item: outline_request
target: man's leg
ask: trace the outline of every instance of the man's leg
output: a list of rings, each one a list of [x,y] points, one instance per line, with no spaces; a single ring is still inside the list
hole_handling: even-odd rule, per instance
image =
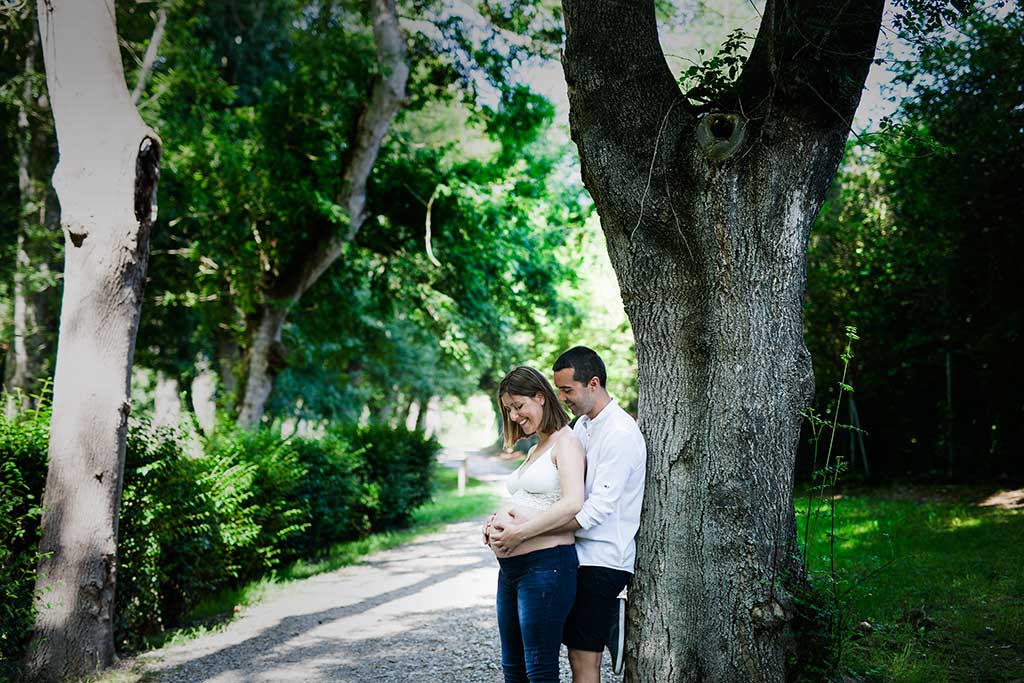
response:
[[[574,683],[600,683],[600,668],[603,652],[609,641],[613,625],[618,616],[619,605],[618,596],[630,577],[630,573],[603,567],[581,566],[579,570],[576,601],[566,623],[563,633],[563,641],[568,648]]]
[[[569,661],[571,666],[573,683],[600,683],[600,668],[603,652],[592,652],[584,650],[569,649],[568,652]]]
[[[607,635],[607,627],[603,626],[604,601],[601,596],[600,571],[594,567],[581,566],[578,571],[578,578],[576,598],[563,630],[563,643],[567,646],[572,673],[573,683],[600,683],[600,666]]]

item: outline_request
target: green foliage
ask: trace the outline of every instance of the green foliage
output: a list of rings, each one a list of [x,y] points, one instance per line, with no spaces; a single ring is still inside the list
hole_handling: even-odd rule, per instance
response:
[[[0,678],[13,680],[19,670],[21,655],[28,641],[34,619],[33,596],[36,568],[39,558],[38,549],[41,494],[46,474],[49,410],[45,407],[12,420],[0,415]]]
[[[842,598],[846,628],[842,633],[842,668],[864,681],[875,683],[960,683],[966,681],[1015,681],[1024,678],[1024,659],[1020,651],[1020,634],[1024,632],[1024,612],[1020,608],[1020,596],[1024,594],[1024,577],[1018,569],[1024,561],[1024,511],[977,506],[993,489],[894,486],[869,492],[843,491],[843,513],[833,533],[822,527],[810,537],[809,573],[820,576],[829,574],[833,547],[837,573],[833,591]],[[803,533],[803,518],[798,517],[798,533]],[[822,503],[819,514],[828,514],[827,505]]]
[[[413,527],[403,530],[390,530],[373,533],[318,549],[317,557],[299,560],[270,574],[246,583],[236,584],[211,594],[191,612],[189,619],[201,625],[186,627],[166,636],[163,644],[179,645],[224,623],[224,618],[232,615],[236,606],[250,606],[264,600],[276,590],[289,583],[351,565],[366,555],[401,545],[419,535],[435,531],[442,525],[481,516],[495,509],[499,501],[489,486],[474,479],[468,480],[465,496],[457,495],[457,475],[455,469],[439,468],[433,480],[431,500],[415,510],[412,519]]]
[[[1024,473],[1013,445],[1024,438],[1024,408],[1018,398],[1024,370],[1018,361],[1023,313],[1016,294],[1024,288],[1024,271],[1017,266],[1024,252],[1019,226],[1024,188],[1019,160],[1024,157],[1024,128],[1019,123],[1019,91],[1006,74],[1024,68],[1024,25],[1021,12],[1002,15],[980,11],[957,23],[960,32],[923,47],[918,59],[901,64],[898,80],[912,91],[893,118],[915,135],[894,137],[877,152],[853,147],[822,209],[808,250],[807,341],[821,378],[838,370],[837,319],[853,322],[866,334],[862,349],[866,361],[858,365],[856,406],[864,422],[871,425],[872,475],[976,479]],[[950,152],[935,154],[920,147],[922,137]]]
[[[312,557],[325,552],[334,544],[359,538],[368,534],[380,508],[379,486],[369,481],[364,449],[353,449],[346,440],[335,434],[329,433],[315,439],[293,438],[291,444],[304,468],[303,476],[295,492],[297,499],[303,502],[305,531],[288,541],[289,555],[299,557]]]
[[[372,521],[372,529],[379,530],[408,525],[414,510],[431,498],[431,473],[440,445],[435,439],[426,437],[422,432],[376,425],[340,427],[334,433],[349,443],[361,444],[369,482],[377,488],[377,509]]]
[[[120,520],[115,636],[121,649],[136,650],[201,609],[211,596],[288,566],[296,559],[321,555],[336,545],[363,537],[372,529],[394,529],[412,522],[414,510],[430,499],[438,444],[421,433],[379,427],[342,427],[321,437],[283,439],[271,430],[225,432],[203,445],[186,446],[186,437],[176,429],[154,427],[143,420],[131,419],[129,425]],[[40,514],[50,414],[46,402],[41,409],[11,420],[0,417],[0,591],[0,674],[15,671],[30,633]]]
[[[249,508],[237,505],[245,490],[232,472],[224,472],[211,460],[191,458],[183,454],[179,433],[167,428],[155,428],[145,422],[132,419],[128,432],[124,481],[120,512],[115,619],[115,630],[120,648],[135,649],[151,636],[174,624],[208,592],[222,585],[231,575],[231,561],[238,556],[238,528],[247,528],[249,546],[254,542],[258,528]]]
[[[246,503],[252,511],[253,521],[259,530],[254,541],[257,551],[255,555],[239,559],[238,574],[243,577],[256,576],[277,566],[281,561],[281,553],[309,528],[308,513],[299,495],[306,472],[305,463],[301,462],[299,453],[291,444],[270,430],[240,431],[218,434],[207,446],[208,458],[226,463],[229,469],[234,463],[243,463],[250,468],[247,489],[252,497]]]
[[[810,573],[792,582],[791,598],[793,602],[793,618],[790,625],[794,638],[787,652],[786,663],[786,682],[791,683],[820,683],[831,680],[840,666],[843,631],[836,626],[843,623],[841,609],[833,586],[827,575]]]
[[[846,345],[841,355],[842,375],[837,384],[831,420],[825,419],[811,406],[803,414],[808,423],[813,456],[812,485],[807,492],[806,507],[801,512],[804,520],[801,555],[795,562],[802,572],[791,581],[795,615],[792,627],[796,635],[794,645],[787,659],[787,679],[798,683],[827,680],[836,672],[842,657],[842,649],[847,626],[842,597],[837,591],[838,574],[835,559],[835,532],[837,521],[837,485],[848,465],[834,449],[836,431],[856,429],[852,426],[840,424],[838,419],[843,397],[855,390],[846,382],[853,357],[853,343],[860,340],[855,326],[845,326]],[[810,572],[809,565],[810,539],[815,532],[822,513],[821,501],[827,498],[826,511],[830,542],[828,571]],[[828,437],[823,466],[818,467],[823,438]]]
[[[754,37],[742,28],[737,28],[730,32],[714,55],[707,57],[704,48],[696,50],[700,61],[692,63],[679,77],[680,86],[688,99],[695,105],[707,105],[717,101],[734,91],[746,59],[747,47]]]
[[[355,421],[367,405],[376,420],[385,402],[401,405],[438,394],[465,396],[473,392],[481,375],[501,375],[510,359],[521,354],[539,312],[556,318],[570,312],[555,293],[555,285],[573,270],[560,251],[582,187],[552,178],[558,153],[543,136],[554,116],[551,104],[514,81],[514,65],[529,56],[527,48],[496,33],[484,36],[440,2],[417,2],[409,11],[424,20],[409,30],[409,102],[393,122],[368,183],[368,218],[355,241],[290,312],[282,346],[274,351],[277,380],[268,408],[269,415]],[[140,361],[188,379],[197,353],[227,361],[225,349],[245,347],[259,311],[273,295],[275,280],[316,244],[348,229],[344,176],[355,128],[378,70],[373,35],[363,6],[345,1],[313,6],[279,0],[262,4],[261,15],[248,8],[230,12],[214,2],[174,3],[144,114],[170,143],[165,150],[160,213],[166,227],[155,230],[147,308],[139,336]],[[554,36],[550,14],[537,13],[532,4],[499,8],[484,4],[480,10],[542,41]],[[424,231],[427,199],[434,195],[432,245],[440,266],[427,259]],[[523,290],[512,292],[507,280],[521,281]]]

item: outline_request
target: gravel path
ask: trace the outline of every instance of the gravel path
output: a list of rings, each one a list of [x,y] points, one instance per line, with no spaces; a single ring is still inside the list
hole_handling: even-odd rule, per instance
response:
[[[206,635],[182,645],[146,653],[133,664],[151,675],[147,680],[168,683],[400,682],[417,683],[501,683],[500,651],[494,608],[497,563],[489,550],[479,541],[479,520],[455,524],[403,546],[369,556],[358,564],[289,585],[265,602],[248,609],[222,632]],[[470,475],[484,474],[476,457],[470,456]],[[563,647],[562,681],[571,680]],[[606,670],[603,682],[622,680]],[[506,465],[493,461],[486,468]]]

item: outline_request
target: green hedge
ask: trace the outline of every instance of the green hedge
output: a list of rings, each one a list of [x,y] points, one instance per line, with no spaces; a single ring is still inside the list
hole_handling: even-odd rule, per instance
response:
[[[362,537],[368,534],[379,514],[379,486],[370,481],[363,449],[350,447],[350,442],[336,434],[328,434],[319,439],[294,439],[290,441],[306,471],[296,490],[297,497],[304,502],[305,521],[309,524],[303,533],[290,539],[287,543],[289,556],[313,557],[327,551],[333,544]]]
[[[374,531],[405,526],[410,522],[412,513],[416,508],[429,500],[432,465],[441,445],[432,438],[426,438],[422,431],[411,431],[404,428],[372,426],[347,426],[333,429],[333,433],[348,442],[361,445],[365,451],[364,456],[369,481],[379,487],[379,507],[372,523]]]
[[[227,432],[205,443],[201,457],[189,457],[180,433],[132,419],[129,426],[121,510],[115,634],[121,649],[138,649],[148,637],[181,623],[191,610],[212,593],[253,579],[288,561],[317,555],[336,543],[407,523],[414,509],[430,498],[432,464],[440,445],[420,432],[376,427],[336,427],[320,438],[281,438],[268,430]],[[43,410],[12,421],[0,417],[0,663],[0,674],[14,670],[30,635],[40,500],[44,482],[49,414]]]
[[[178,433],[132,420],[129,427],[125,469],[125,484],[121,500],[118,575],[115,613],[118,644],[123,648],[140,647],[146,637],[174,625],[208,594],[228,584],[238,573],[239,563],[257,555],[260,530],[251,497],[256,466],[231,456],[191,458],[183,454]]]
[[[48,435],[49,415],[45,409],[11,421],[0,416],[0,680],[15,680],[19,661],[30,636],[33,618],[32,599],[38,555],[40,500],[46,474],[46,454]]]

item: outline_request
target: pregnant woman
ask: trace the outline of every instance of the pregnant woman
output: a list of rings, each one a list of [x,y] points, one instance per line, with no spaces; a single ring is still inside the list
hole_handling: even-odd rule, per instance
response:
[[[526,436],[538,434],[538,442],[521,466],[508,478],[508,489],[511,495],[501,509],[485,523],[484,538],[497,556],[500,567],[496,603],[505,683],[556,683],[559,679],[559,655],[563,625],[575,599],[577,562],[573,532],[563,528],[580,509],[584,501],[584,449],[568,425],[568,418],[547,380],[537,370],[527,367],[518,367],[507,375],[499,386],[498,399],[501,406],[505,447],[510,447]],[[497,538],[509,518],[541,531],[513,548],[490,537],[493,532]]]

